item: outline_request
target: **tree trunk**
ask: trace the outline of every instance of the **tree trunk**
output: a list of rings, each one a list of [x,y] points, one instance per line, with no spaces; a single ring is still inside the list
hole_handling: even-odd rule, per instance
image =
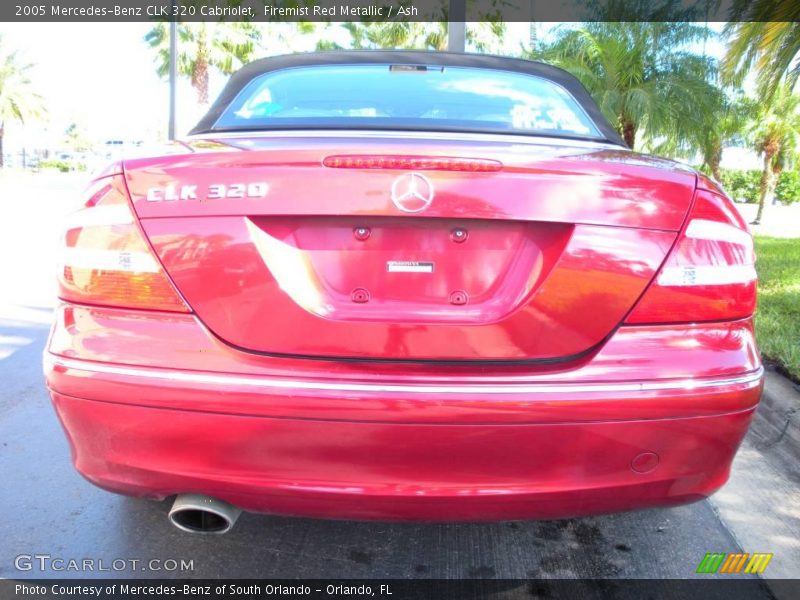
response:
[[[710,165],[710,170],[713,177],[715,181],[719,182],[723,181],[722,180],[720,165],[720,160],[712,160],[712,162]]]
[[[209,75],[208,50],[205,24],[201,23],[198,35],[194,69],[192,73],[192,85],[198,93],[198,102],[202,105],[208,104],[209,90]]]
[[[622,122],[622,135],[623,139],[630,149],[633,149],[634,147],[636,132],[636,128],[635,124],[626,120]]]
[[[780,160],[776,160],[774,165],[772,169],[773,181],[773,187],[771,195],[771,204],[774,205],[778,203],[776,195],[777,187],[783,167]]]
[[[758,209],[755,219],[752,224],[760,224],[762,218],[765,205],[774,192],[775,184],[775,177],[772,163],[776,150],[771,146],[766,146],[764,152],[764,157],[763,170],[760,185],[760,191]]]
[[[722,156],[722,147],[715,147],[712,152],[708,160],[708,165],[710,170],[713,177],[717,182],[721,182],[721,171],[720,167]]]

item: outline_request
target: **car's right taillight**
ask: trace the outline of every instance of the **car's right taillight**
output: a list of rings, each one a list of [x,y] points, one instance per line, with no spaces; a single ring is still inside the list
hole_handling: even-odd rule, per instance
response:
[[[624,322],[631,324],[641,324],[729,320],[751,316],[756,307],[756,284],[755,257],[752,238],[743,219],[731,202],[725,197],[709,190],[699,189],[684,228],[656,277]]]
[[[68,217],[58,269],[59,297],[71,302],[128,308],[188,312],[188,307],[173,286],[146,240],[132,212],[122,176],[118,174],[102,177],[94,182],[86,192],[87,200],[82,208]]]

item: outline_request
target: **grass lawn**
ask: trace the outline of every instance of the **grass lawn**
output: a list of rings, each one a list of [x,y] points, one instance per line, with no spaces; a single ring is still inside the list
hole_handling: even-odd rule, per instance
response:
[[[796,381],[800,381],[800,238],[777,238],[756,236],[755,241],[757,256],[756,267],[759,275],[758,306],[755,324],[758,344],[764,357],[778,364]]]

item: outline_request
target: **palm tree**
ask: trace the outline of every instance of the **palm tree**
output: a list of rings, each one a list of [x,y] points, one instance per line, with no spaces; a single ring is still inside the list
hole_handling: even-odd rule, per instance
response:
[[[31,82],[27,74],[32,65],[20,63],[16,52],[5,52],[2,46],[2,39],[0,36],[0,167],[4,167],[3,156],[3,149],[4,127],[6,121],[14,120],[21,122],[44,115],[46,111],[41,97],[32,91]]]
[[[712,82],[715,64],[712,59],[694,53],[687,49],[694,43],[706,39],[710,34],[708,28],[691,22],[592,22],[577,27],[563,26],[557,31],[555,42],[539,46],[530,53],[531,57],[556,64],[576,76],[587,88],[607,118],[615,125],[627,144],[633,148],[640,133],[649,138],[685,139],[703,126],[703,115],[711,110],[719,94]]]
[[[85,133],[76,123],[71,123],[66,129],[64,135],[64,142],[67,147],[78,152],[85,152],[91,149],[92,145]]]
[[[739,136],[743,126],[747,113],[743,110],[738,109],[739,104],[723,99],[717,109],[706,114],[706,127],[701,127],[696,133],[696,144],[701,153],[703,167],[707,168],[715,180],[719,183],[722,179],[720,167],[723,149],[726,144]]]
[[[760,96],[770,97],[780,86],[785,75],[792,87],[796,84],[800,75],[800,61],[796,60],[800,51],[800,2],[776,2],[772,0],[736,0],[730,21],[724,31],[728,38],[727,53],[722,63],[722,73],[725,80],[739,85],[752,69],[756,70]]]
[[[422,49],[441,51],[447,50],[447,22],[373,22],[369,23],[347,22],[342,25],[349,33],[351,38],[350,47],[357,49],[393,48]],[[504,23],[497,21],[484,21],[468,24],[466,31],[466,46],[479,52],[498,52],[506,31]],[[317,45],[317,49],[322,50],[342,49],[342,46],[323,38]]]
[[[178,26],[178,43],[177,66],[178,73],[190,78],[192,87],[196,90],[199,104],[207,104],[209,99],[209,68],[215,68],[224,74],[229,75],[252,59],[261,38],[260,31],[253,23],[245,22],[221,23],[183,23]],[[169,73],[169,35],[167,23],[157,23],[145,36],[145,40],[156,52],[157,73],[164,78]]]
[[[764,207],[773,196],[779,175],[797,149],[800,132],[800,95],[793,94],[791,86],[788,82],[783,82],[770,97],[761,101],[751,129],[752,140],[756,149],[763,155],[763,169],[761,178],[758,210],[753,224],[759,224],[763,216]]]
[[[716,96],[711,100],[710,110],[701,114],[703,125],[690,132],[686,140],[680,140],[678,145],[684,150],[684,155],[692,156],[698,151],[702,162],[702,168],[713,176],[716,181],[721,181],[721,173],[720,166],[724,147],[734,141],[742,141],[742,133],[755,114],[755,103],[740,93],[730,98],[723,90],[717,90]]]

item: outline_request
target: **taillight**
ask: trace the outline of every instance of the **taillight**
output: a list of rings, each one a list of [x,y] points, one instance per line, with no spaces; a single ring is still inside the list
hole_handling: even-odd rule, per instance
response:
[[[727,198],[711,191],[700,189],[697,194],[685,227],[667,259],[654,280],[628,317],[626,323],[653,323],[728,320],[750,316],[755,311],[757,278],[752,238],[742,217]]]
[[[498,161],[490,159],[427,156],[389,155],[332,155],[324,158],[323,165],[330,168],[377,169],[404,170],[432,170],[470,172],[493,172],[501,170],[503,165]]]
[[[63,300],[91,304],[143,309],[188,312],[188,308],[166,275],[136,222],[120,174],[97,179],[87,191],[88,199],[83,208],[68,217],[59,266],[59,295]]]

